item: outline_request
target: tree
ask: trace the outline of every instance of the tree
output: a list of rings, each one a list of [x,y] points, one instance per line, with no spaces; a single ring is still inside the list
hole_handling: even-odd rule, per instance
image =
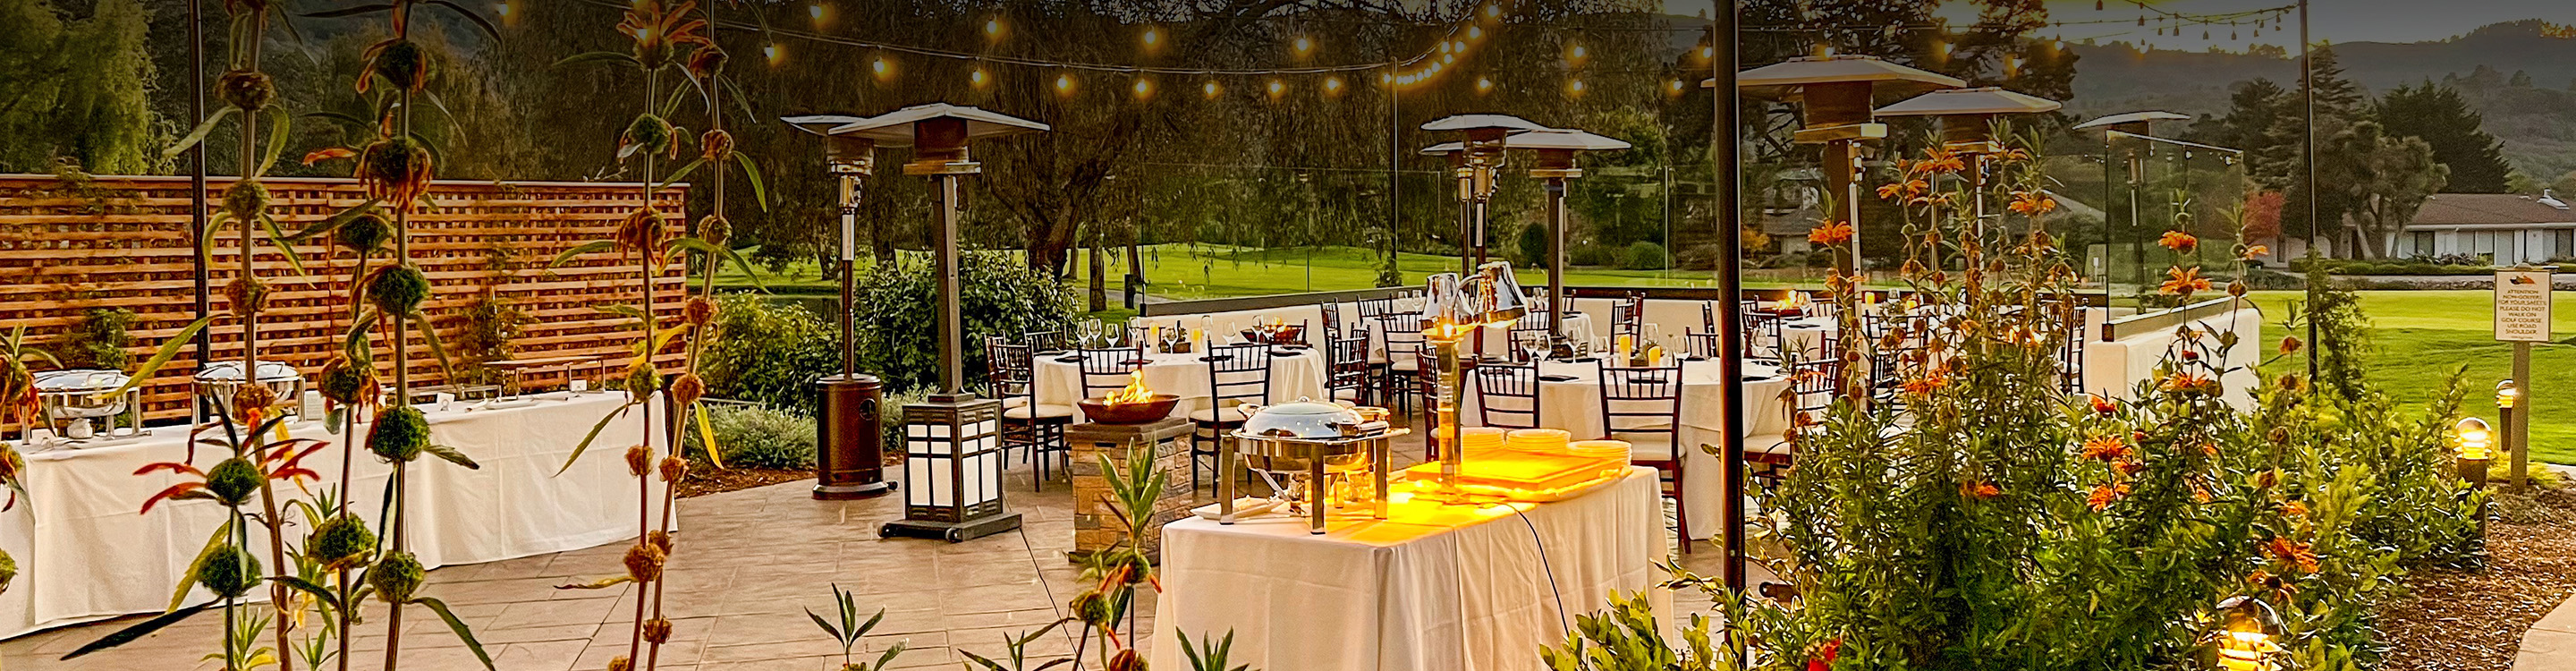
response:
[[[2511,169],[2502,156],[2500,142],[2483,129],[2483,115],[2471,108],[2455,89],[2428,81],[2416,87],[2401,86],[2388,92],[2378,103],[2370,116],[2391,135],[2421,138],[2431,147],[2436,160],[2450,169],[2449,191],[2459,193],[2506,193]]]
[[[2387,258],[2390,240],[2413,218],[2425,201],[2444,187],[2450,170],[2435,160],[2432,147],[2420,138],[2395,136],[2379,123],[2364,120],[2321,144],[2318,181],[2329,189],[2323,195],[2331,195],[2349,215],[2350,232],[2357,238],[2355,248],[2368,258]]]
[[[164,141],[146,96],[145,84],[155,71],[145,42],[150,13],[136,0],[99,0],[89,4],[89,16],[77,20],[50,0],[0,0],[0,172],[52,172],[56,157],[72,160],[89,171],[128,174],[148,173],[161,161],[152,152]]]

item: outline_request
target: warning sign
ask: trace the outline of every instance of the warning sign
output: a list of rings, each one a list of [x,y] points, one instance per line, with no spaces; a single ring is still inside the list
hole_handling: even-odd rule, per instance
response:
[[[2497,270],[2495,277],[2494,293],[2495,309],[2495,339],[2506,342],[2548,342],[2552,340],[2551,325],[2552,273],[2547,270]]]

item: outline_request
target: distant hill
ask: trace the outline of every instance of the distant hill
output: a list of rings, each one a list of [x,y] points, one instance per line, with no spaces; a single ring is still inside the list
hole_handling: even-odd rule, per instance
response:
[[[2541,36],[2537,20],[2494,24],[2450,40],[2401,44],[2362,42],[2337,44],[2335,48],[2346,75],[2376,95],[2393,87],[2431,81],[2452,83],[2485,116],[2486,130],[2501,139],[2507,160],[2528,175],[2547,182],[2576,169],[2576,41]],[[2081,57],[2068,110],[2077,117],[2157,108],[2192,115],[2225,113],[2231,85],[2259,77],[2268,78],[2291,89],[2299,77],[2295,60],[2256,54],[2165,51],[2141,52],[2126,42],[2070,46]]]

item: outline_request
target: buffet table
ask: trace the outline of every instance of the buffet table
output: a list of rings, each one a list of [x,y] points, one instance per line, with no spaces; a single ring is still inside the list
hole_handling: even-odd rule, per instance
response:
[[[1200,359],[1205,353],[1149,353],[1141,370],[1147,386],[1156,393],[1177,395],[1181,400],[1170,416],[1185,418],[1192,412],[1205,408],[1211,395],[1210,363]],[[1270,402],[1275,403],[1293,402],[1300,398],[1331,399],[1326,389],[1326,352],[1315,347],[1292,351],[1273,350],[1270,365]],[[1075,408],[1077,401],[1085,397],[1079,365],[1058,356],[1040,355],[1034,360],[1033,381],[1035,403]],[[1084,421],[1077,407],[1076,422]]]
[[[1657,615],[1670,617],[1670,595],[1657,586],[1664,577],[1654,563],[1666,556],[1656,477],[1651,469],[1631,468],[1625,477],[1562,502],[1472,508],[1411,501],[1396,503],[1390,520],[1336,519],[1325,535],[1310,535],[1301,519],[1280,516],[1256,517],[1231,526],[1192,517],[1165,526],[1162,533],[1164,563],[1154,625],[1151,668],[1187,668],[1174,634],[1221,639],[1234,631],[1233,661],[1261,669],[1411,671],[1541,671],[1540,645],[1562,645],[1573,619],[1605,608],[1611,592],[1653,589]]]
[[[640,410],[608,425],[577,464],[557,475],[589,427],[624,402],[621,393],[591,393],[517,407],[476,409],[465,403],[427,413],[435,443],[460,449],[482,466],[472,471],[426,454],[408,470],[409,547],[427,567],[485,562],[600,545],[633,538],[639,513],[635,479],[627,473],[622,453],[646,434]],[[28,453],[25,480],[30,497],[0,517],[0,545],[14,556],[22,574],[0,598],[0,638],[84,620],[164,610],[181,575],[225,516],[224,508],[207,500],[164,501],[148,515],[137,514],[147,497],[184,479],[167,471],[137,477],[136,470],[150,463],[188,460],[187,427],[171,426],[123,442]],[[351,507],[372,522],[377,516],[392,467],[361,449],[354,462]],[[343,450],[335,444],[316,453],[302,464],[324,475],[312,490],[337,485]],[[334,440],[316,421],[288,426],[290,437]],[[205,469],[226,456],[223,447],[196,446],[195,464]],[[267,564],[265,533],[253,530],[253,552]],[[311,496],[288,486],[277,491],[302,500]],[[289,542],[300,542],[299,528],[289,533]],[[358,425],[350,434],[363,437],[366,426]]]

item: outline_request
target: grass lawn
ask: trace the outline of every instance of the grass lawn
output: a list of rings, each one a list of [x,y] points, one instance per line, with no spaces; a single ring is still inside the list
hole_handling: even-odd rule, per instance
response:
[[[2369,378],[2401,403],[2421,405],[2432,400],[2452,373],[2466,367],[2464,411],[2495,422],[2494,385],[2511,375],[2511,346],[2493,340],[2491,295],[2490,291],[2360,291],[2361,305],[2373,322],[2375,350],[2367,361]],[[2526,382],[2525,406],[2537,409],[2529,425],[2534,460],[2576,465],[2576,347],[2562,344],[2534,345],[2531,368],[2536,380]],[[2283,334],[2279,321],[2289,303],[2305,299],[2301,291],[2256,292],[2251,296],[2266,313],[2265,349],[2269,353]],[[2555,333],[2576,336],[2576,293],[2561,293],[2554,302]],[[2304,366],[2304,358],[2293,355],[2274,363],[2273,367]]]

